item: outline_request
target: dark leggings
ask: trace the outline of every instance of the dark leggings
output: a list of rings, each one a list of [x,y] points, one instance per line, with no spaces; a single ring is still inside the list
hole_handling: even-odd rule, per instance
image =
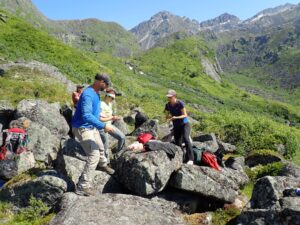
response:
[[[186,149],[186,153],[185,160],[189,160],[194,161],[194,155],[192,150],[192,146],[190,138],[190,134],[191,130],[189,122],[178,127],[174,127],[174,137],[176,145],[177,145],[180,147],[182,147],[182,138],[184,141]]]

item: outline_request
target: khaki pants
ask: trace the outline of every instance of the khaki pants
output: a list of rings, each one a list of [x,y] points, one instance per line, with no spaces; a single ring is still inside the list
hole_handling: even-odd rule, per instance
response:
[[[82,128],[73,128],[72,130],[74,135],[79,141],[85,152],[87,156],[87,161],[78,183],[78,187],[79,186],[86,188],[89,188],[91,185],[91,172],[95,170],[98,164],[99,164],[100,167],[105,167],[107,164],[107,160],[105,156],[104,147],[98,131],[96,128],[92,129]]]

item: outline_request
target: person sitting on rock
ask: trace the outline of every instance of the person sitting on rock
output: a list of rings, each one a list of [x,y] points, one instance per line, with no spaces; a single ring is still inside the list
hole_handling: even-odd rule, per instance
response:
[[[76,107],[78,102],[81,94],[83,92],[84,86],[82,85],[77,85],[76,87],[76,91],[72,93],[72,99],[74,107],[75,109]]]
[[[182,139],[184,140],[186,151],[186,155],[185,159],[187,159],[187,164],[192,165],[193,165],[194,157],[192,149],[192,144],[190,138],[191,129],[187,116],[187,112],[185,107],[183,101],[177,99],[176,92],[175,90],[169,90],[167,93],[168,102],[165,106],[166,119],[173,122],[173,128],[175,144],[181,147],[182,147]]]
[[[19,155],[23,152],[24,152],[28,151],[27,147],[27,143],[30,141],[26,132],[30,125],[30,120],[27,119],[23,117],[17,120],[12,120],[9,125],[9,129],[3,130],[3,140],[4,142],[1,147],[0,152],[0,160],[13,159],[18,155]]]
[[[125,136],[122,131],[121,131],[116,127],[112,125],[112,122],[121,119],[121,117],[114,115],[113,114],[112,103],[114,100],[116,96],[116,92],[112,89],[107,89],[106,92],[105,96],[104,101],[101,101],[101,115],[100,120],[106,124],[107,124],[113,127],[113,131],[105,133],[104,130],[100,130],[100,135],[103,142],[106,155],[108,162],[110,157],[108,147],[109,149],[109,143],[108,134],[109,134],[113,137],[118,140],[118,144],[117,151],[118,152],[121,150],[124,145],[125,141]]]
[[[98,93],[106,89],[110,85],[110,81],[108,75],[104,74],[96,74],[95,79],[93,84],[85,89],[82,93],[78,102],[76,110],[74,115],[72,119],[72,131],[75,136],[79,141],[85,152],[87,156],[87,160],[85,166],[78,183],[76,189],[77,194],[86,196],[91,195],[95,195],[96,191],[91,186],[91,173],[95,170],[98,165],[104,171],[111,175],[114,174],[114,170],[107,165],[107,160],[105,156],[104,147],[98,131],[104,129],[105,132],[113,132],[113,127],[100,121],[99,119],[100,115],[100,111],[101,99]]]

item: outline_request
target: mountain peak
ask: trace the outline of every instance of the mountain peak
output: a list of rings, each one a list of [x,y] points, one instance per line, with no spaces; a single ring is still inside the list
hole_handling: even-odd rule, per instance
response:
[[[157,13],[151,17],[152,18],[150,19],[159,17],[164,19],[172,16],[176,16],[171,13],[172,12],[166,11],[161,11]]]
[[[141,47],[146,50],[152,47],[162,39],[168,36],[177,32],[183,32],[189,34],[196,34],[199,30],[199,24],[196,20],[191,20],[188,18],[175,15],[167,11],[161,11],[150,18],[150,20],[141,23],[132,29],[130,30],[137,38]]]
[[[226,30],[229,30],[236,27],[241,21],[237,16],[228,13],[224,13],[210,20],[204,21],[200,23],[201,30],[212,30],[216,32],[222,32]]]
[[[276,15],[287,12],[288,11],[292,10],[300,6],[298,5],[296,5],[288,3],[287,4],[279,6],[272,8],[266,9],[258,13],[252,17],[244,21],[244,23],[248,24],[249,23],[253,23],[257,21],[262,20],[260,19],[268,16],[268,17]]]

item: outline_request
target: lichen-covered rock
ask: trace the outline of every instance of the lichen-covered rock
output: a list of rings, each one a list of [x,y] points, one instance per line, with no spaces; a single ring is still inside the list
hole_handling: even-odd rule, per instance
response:
[[[141,125],[135,130],[131,133],[131,136],[138,136],[142,133],[150,133],[155,137],[159,136],[157,135],[157,131],[158,121],[156,120],[148,120]]]
[[[235,199],[238,194],[236,190],[239,189],[238,185],[232,180],[220,172],[208,167],[192,166],[187,165],[183,165],[180,170],[177,171],[172,177],[170,181],[171,186],[179,189],[192,192],[209,198],[213,198],[219,201],[232,203]]]
[[[173,146],[176,153],[175,157],[171,159],[167,156],[166,152],[162,151],[136,152],[127,151],[118,158],[116,164],[115,162],[117,175],[120,181],[126,188],[139,195],[148,195],[152,194],[157,193],[163,190],[169,180],[172,173],[180,168],[182,164],[183,154],[182,150],[178,146],[174,145]]]
[[[281,176],[285,176],[293,178],[298,178],[299,180],[300,176],[300,167],[290,162],[286,162],[285,166],[284,164],[283,170],[277,175]]]
[[[194,137],[193,140],[194,141],[193,144],[198,148],[202,148],[211,152],[216,152],[219,148],[219,147],[215,134],[211,133],[212,134],[205,134]]]
[[[43,175],[33,180],[21,181],[9,186],[5,186],[0,192],[0,200],[5,202],[9,202],[13,204],[18,207],[25,207],[29,205],[29,201],[31,196],[36,197],[34,198],[40,199],[50,207],[50,208],[55,206],[57,202],[61,199],[62,195],[67,191],[67,182],[59,177],[48,175]]]
[[[48,128],[52,134],[59,138],[67,135],[69,131],[69,127],[65,119],[60,113],[60,106],[54,103],[50,104],[43,100],[22,100],[17,106],[16,116],[19,117],[24,117],[28,118],[32,121],[40,124]]]
[[[74,225],[72,224],[82,225],[89,224],[100,225],[104,224],[109,225],[129,225],[140,224],[155,225],[159,224],[170,225],[182,225],[186,224],[181,216],[177,215],[174,211],[174,205],[167,202],[156,199],[152,200],[130,195],[114,194],[106,194],[93,197],[85,197],[77,196],[71,192],[64,195],[61,207],[63,209],[51,220],[50,225]]]
[[[35,166],[35,159],[33,153],[30,151],[25,152],[21,153],[18,157],[17,163],[18,173],[19,174],[23,172],[27,171]]]
[[[59,156],[56,162],[56,169],[70,179],[70,181],[72,184],[72,189],[70,190],[74,191],[75,190],[75,186],[78,182],[79,178],[82,173],[83,170],[86,163],[85,161],[80,160],[76,158],[65,155],[59,155]],[[99,194],[102,193],[118,193],[122,192],[122,189],[119,183],[112,177],[106,173],[102,171],[94,170],[91,175],[92,185],[94,189],[98,190]]]
[[[55,136],[51,133],[49,129],[42,125],[34,122],[31,122],[30,126],[27,132],[27,133],[29,137],[28,149],[33,152],[35,160],[44,162],[49,163],[49,160],[53,160],[56,159],[58,151],[60,147],[60,140]]]
[[[300,180],[298,179],[280,176],[273,177],[269,176],[267,176],[258,180],[255,184],[251,200],[251,205],[253,209],[280,209],[281,207],[280,203],[280,199],[283,198],[283,192],[285,189],[294,188],[300,187]]]

